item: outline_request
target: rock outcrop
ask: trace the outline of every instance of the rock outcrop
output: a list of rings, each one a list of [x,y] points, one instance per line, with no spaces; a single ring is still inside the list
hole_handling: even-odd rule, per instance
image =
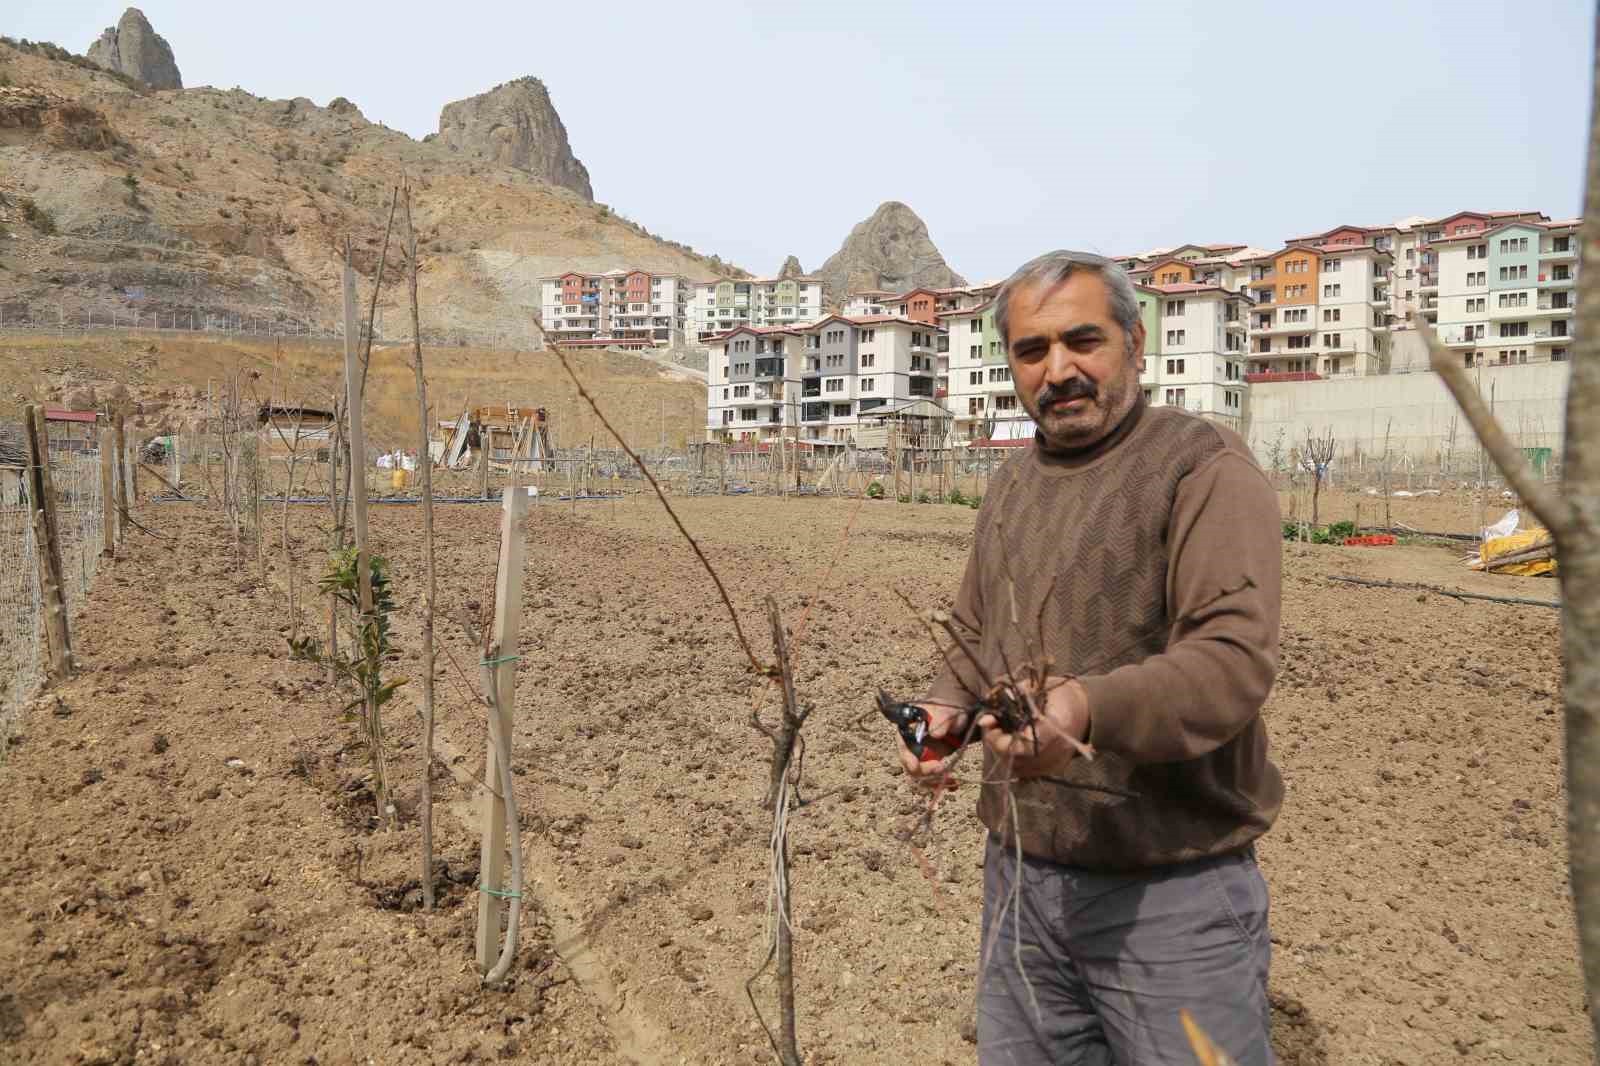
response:
[[[952,270],[930,238],[926,225],[907,204],[890,201],[879,206],[869,218],[854,227],[840,249],[826,261],[817,273],[822,277],[826,297],[833,303],[840,303],[852,292],[868,289],[880,289],[902,292],[917,286],[948,287],[966,285],[966,280]]]
[[[108,28],[88,49],[87,58],[100,67],[127,75],[155,89],[181,89],[183,85],[173,52],[167,41],[155,32],[150,22],[139,9],[130,7],[123,13],[116,26]]]
[[[801,264],[796,256],[790,255],[784,262],[777,277],[781,280],[803,277],[805,273]]]
[[[572,190],[592,202],[593,193],[587,168],[572,154],[567,133],[542,81],[526,76],[498,86],[488,92],[445,105],[440,115],[439,140],[455,151],[523,170],[546,182]]]

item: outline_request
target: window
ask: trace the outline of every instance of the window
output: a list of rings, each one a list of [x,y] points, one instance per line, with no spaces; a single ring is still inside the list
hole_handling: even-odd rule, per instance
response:
[[[1322,294],[1324,298],[1337,297],[1341,295],[1341,284],[1324,284]]]
[[[1477,313],[1486,311],[1486,298],[1480,297],[1478,298],[1468,298],[1466,301],[1466,313]]]
[[[1323,273],[1340,272],[1342,265],[1342,260],[1337,258],[1328,259],[1323,262],[1322,269]]]
[[[875,353],[862,353],[860,359],[860,364],[863,368],[875,366]]]
[[[1524,337],[1528,335],[1528,322],[1506,322],[1499,324],[1499,337],[1506,338]]]
[[[849,403],[839,404],[837,403],[832,405],[832,411],[833,417],[840,418],[849,417],[851,413],[851,407]]]
[[[1512,307],[1527,306],[1528,292],[1517,292],[1515,293],[1502,293],[1498,295],[1497,305],[1502,308],[1507,307]]]
[[[1524,237],[1501,239],[1499,243],[1499,250],[1501,254],[1509,253],[1526,252],[1528,248],[1528,238]]]
[[[1499,268],[1499,280],[1525,280],[1527,277],[1527,272],[1528,268],[1526,264],[1512,266],[1503,266]]]
[[[1185,372],[1185,360],[1181,359],[1166,359],[1166,374],[1180,375]]]
[[[1166,343],[1169,345],[1182,345],[1186,343],[1186,330],[1178,329],[1180,330],[1168,330],[1166,334]]]
[[[1287,348],[1292,349],[1303,349],[1312,347],[1312,339],[1311,335],[1292,335],[1287,338]]]
[[[1332,309],[1324,309],[1322,319],[1324,323],[1341,321],[1342,309],[1334,308]]]
[[[1337,333],[1323,334],[1323,347],[1336,349],[1341,347],[1341,334]]]
[[[750,395],[750,385],[734,386],[733,391],[734,398],[748,398]]]
[[[1551,352],[1551,360],[1557,362],[1566,361],[1567,357],[1567,348],[1553,348]]]
[[[739,409],[739,419],[742,421],[756,421],[758,417],[758,409],[753,407]]]
[[[875,391],[875,378],[869,377],[860,379],[860,391],[867,392]]]
[[[969,384],[974,386],[983,384],[984,374],[982,370],[978,370],[969,372]]]
[[[1177,272],[1162,273],[1160,284],[1169,285],[1182,283],[1182,274]]]
[[[1286,309],[1283,313],[1282,319],[1285,324],[1302,323],[1308,320],[1309,308],[1299,308],[1297,309]]]
[[[824,380],[824,391],[829,392],[839,392],[844,390],[844,378],[839,377],[835,378],[828,378]]]
[[[1007,382],[1011,381],[1011,372],[1009,367],[1004,366],[1002,367],[992,367],[988,369],[988,381],[992,383],[999,382]]]
[[[862,343],[872,342],[875,338],[875,329],[865,329],[860,331],[859,341]]]
[[[973,333],[980,333],[982,329],[982,322],[981,318],[975,318],[969,321],[970,331]]]
[[[1182,388],[1174,389],[1170,388],[1165,391],[1165,401],[1167,406],[1184,406],[1186,402],[1186,390]]]
[[[1169,316],[1182,316],[1185,312],[1185,300],[1167,300],[1165,307],[1165,314]]]
[[[1018,405],[1016,395],[1001,395],[994,397],[994,405],[995,409],[1008,411],[1017,409]]]

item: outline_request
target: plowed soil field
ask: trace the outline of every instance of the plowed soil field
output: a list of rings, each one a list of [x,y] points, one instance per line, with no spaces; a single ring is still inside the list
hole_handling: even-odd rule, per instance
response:
[[[491,598],[499,508],[440,507],[439,750],[433,773],[445,887],[437,912],[418,910],[415,790],[424,769],[416,714],[422,522],[417,507],[374,508],[373,538],[393,564],[400,695],[386,710],[400,828],[379,828],[359,739],[319,667],[287,655],[289,565],[231,544],[217,512],[190,504],[143,505],[140,518],[168,539],[135,536],[100,580],[78,634],[84,674],[32,705],[0,783],[0,1063],[766,1063],[772,1058],[744,991],[764,952],[768,818],[761,809],[770,743],[749,724],[753,708],[771,721],[775,696],[750,670],[708,579],[652,498],[535,504],[523,528],[528,552],[514,747],[529,877],[525,935],[509,989],[480,989],[471,959],[478,862],[475,809],[486,735],[472,646],[457,620]],[[1566,890],[1557,611],[1331,582],[1342,574],[1554,600],[1554,581],[1469,574],[1452,547],[1353,548],[1287,545],[1282,673],[1265,713],[1289,789],[1283,816],[1259,849],[1273,894],[1275,1043],[1285,1064],[1589,1063],[1592,1053]],[[775,596],[796,642],[799,698],[812,706],[800,807],[791,818],[800,1043],[809,1063],[970,1063],[983,839],[970,786],[947,797],[921,854],[906,841],[926,801],[902,780],[872,693],[915,694],[934,672],[936,652],[894,591],[928,608],[949,604],[972,536],[973,511],[952,506],[739,498],[679,500],[682,517],[721,572],[758,654],[770,654],[764,599]],[[306,506],[289,514],[302,591],[324,552],[326,514]],[[756,999],[771,1017],[772,986],[760,983]]]

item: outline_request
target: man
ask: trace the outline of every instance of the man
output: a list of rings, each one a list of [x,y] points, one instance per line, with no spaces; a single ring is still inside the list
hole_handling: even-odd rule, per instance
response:
[[[1270,1065],[1267,894],[1252,845],[1277,816],[1283,792],[1259,714],[1275,675],[1278,645],[1281,532],[1276,494],[1236,433],[1178,409],[1146,406],[1139,384],[1145,337],[1134,288],[1116,263],[1096,255],[1058,250],[1027,263],[1001,287],[994,310],[1019,398],[1038,428],[1033,446],[1007,463],[987,492],[952,618],[993,682],[1032,664],[1047,666],[1050,680],[1035,694],[1042,713],[1031,728],[1008,734],[987,714],[976,721],[985,751],[979,814],[988,827],[978,1023],[979,1061],[993,1065],[1193,1063],[1178,1012],[1185,1008],[1214,1041],[1243,1066]],[[968,736],[967,713],[985,686],[976,669],[957,655],[924,702],[934,737]],[[926,784],[938,779],[949,761],[920,762],[900,745],[906,773]]]

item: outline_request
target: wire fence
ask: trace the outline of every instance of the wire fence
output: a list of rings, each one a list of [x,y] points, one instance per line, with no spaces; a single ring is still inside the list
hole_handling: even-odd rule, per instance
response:
[[[13,737],[21,723],[21,711],[43,680],[44,654],[44,608],[39,575],[42,549],[35,532],[25,469],[0,467],[0,767],[5,763]],[[74,627],[81,616],[100,563],[107,509],[101,489],[99,451],[50,448],[47,453],[55,503],[56,526],[62,565],[62,593],[68,609],[69,627]]]

